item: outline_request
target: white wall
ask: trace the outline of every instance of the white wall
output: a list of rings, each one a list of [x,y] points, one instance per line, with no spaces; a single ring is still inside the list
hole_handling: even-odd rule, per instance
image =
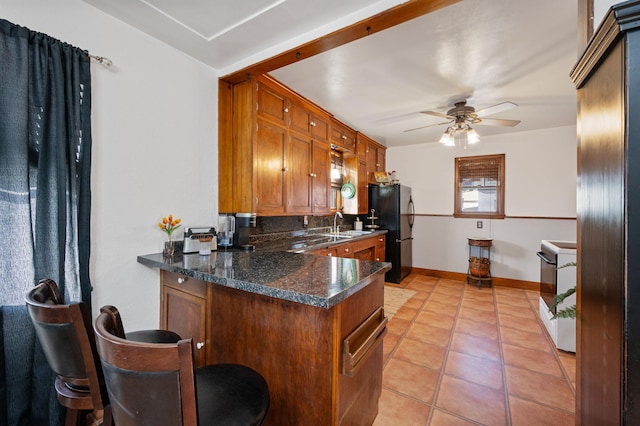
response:
[[[115,65],[109,70],[92,63],[92,122],[93,130],[92,181],[92,245],[90,275],[94,289],[93,298],[94,316],[101,305],[112,304],[119,307],[128,330],[157,327],[159,322],[159,272],[136,263],[136,255],[159,252],[164,237],[155,224],[162,216],[172,213],[188,225],[213,225],[217,212],[217,74],[215,70],[78,0],[0,0],[1,18],[49,35],[98,55],[109,57]]]
[[[542,239],[576,240],[576,221],[562,218],[576,218],[577,153],[576,126],[568,126],[537,131],[515,133],[481,138],[481,142],[465,151],[460,148],[449,148],[436,143],[391,148],[387,149],[387,170],[396,170],[401,183],[411,187],[417,215],[414,227],[413,267],[465,273],[467,268],[468,250],[467,237],[482,237],[493,238],[491,271],[493,276],[538,282],[539,278],[539,261],[535,255]],[[459,157],[505,153],[505,210],[507,220],[483,220],[483,229],[476,229],[476,219],[456,219],[452,217],[454,202],[454,158]]]

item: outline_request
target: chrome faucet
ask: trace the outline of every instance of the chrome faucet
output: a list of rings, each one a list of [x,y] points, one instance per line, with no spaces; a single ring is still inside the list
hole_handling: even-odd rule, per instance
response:
[[[337,210],[334,216],[334,223],[333,230],[336,234],[339,233],[339,229],[337,225],[337,219],[339,216],[342,220],[343,216],[342,213],[338,211]]]

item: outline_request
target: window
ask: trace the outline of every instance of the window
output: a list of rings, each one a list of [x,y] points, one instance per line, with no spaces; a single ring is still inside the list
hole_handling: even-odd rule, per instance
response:
[[[455,194],[454,217],[485,218],[504,219],[504,184],[505,154],[468,157],[459,157],[455,159]]]

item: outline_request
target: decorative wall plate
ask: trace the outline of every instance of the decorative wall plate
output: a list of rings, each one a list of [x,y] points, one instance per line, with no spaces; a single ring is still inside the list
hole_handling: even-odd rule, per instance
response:
[[[346,199],[350,199],[354,197],[356,192],[355,186],[353,184],[349,183],[345,183],[342,187],[341,189],[341,193],[342,197]]]

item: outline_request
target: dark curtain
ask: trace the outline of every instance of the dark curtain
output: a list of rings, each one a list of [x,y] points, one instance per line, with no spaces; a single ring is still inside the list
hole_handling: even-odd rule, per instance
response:
[[[54,378],[43,355],[25,308],[24,296],[40,279],[51,278],[57,282],[67,302],[84,300],[90,308],[89,256],[91,135],[90,118],[91,99],[89,58],[86,52],[50,37],[0,19],[0,226],[3,231],[0,240],[0,341],[2,348],[0,358],[0,425],[61,425],[64,412],[57,402],[53,385]]]

